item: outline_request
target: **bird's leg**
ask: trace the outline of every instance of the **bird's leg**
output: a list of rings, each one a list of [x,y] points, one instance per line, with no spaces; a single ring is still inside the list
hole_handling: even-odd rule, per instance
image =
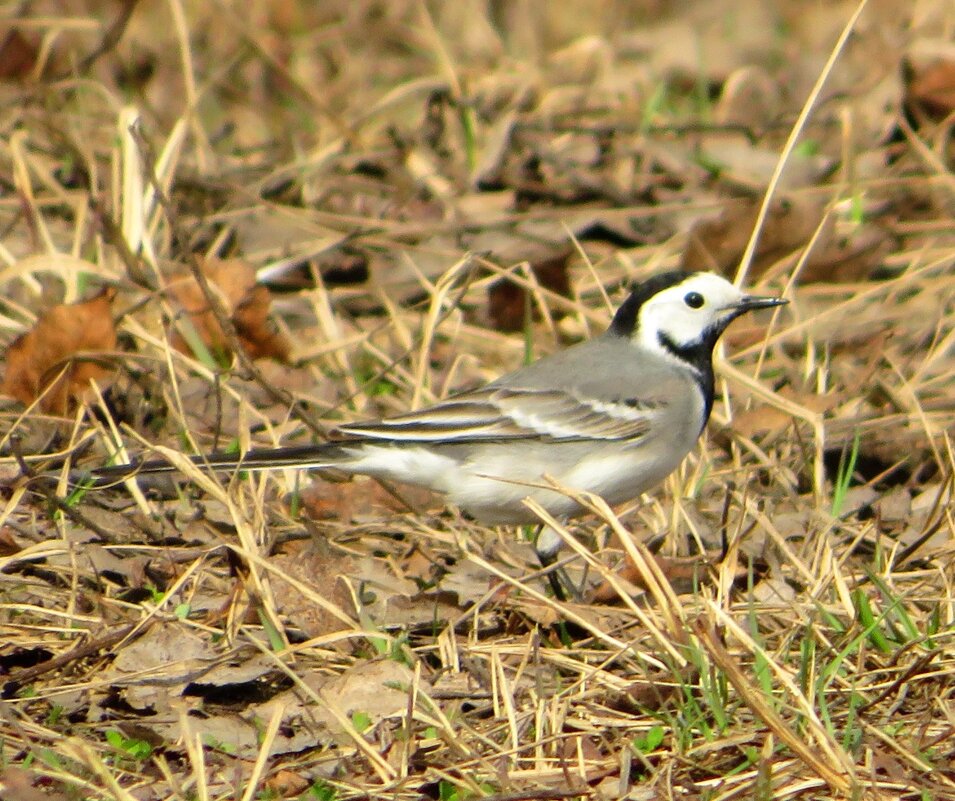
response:
[[[535,551],[542,568],[546,569],[555,563],[563,541],[553,528],[544,524],[539,524],[535,539]],[[572,583],[564,570],[555,568],[547,571],[547,577],[556,599],[566,603],[567,597],[564,587],[565,585],[573,597],[579,598],[579,591]]]

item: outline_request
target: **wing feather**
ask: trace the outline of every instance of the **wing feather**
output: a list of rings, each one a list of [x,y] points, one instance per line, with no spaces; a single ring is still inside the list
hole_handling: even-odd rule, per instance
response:
[[[612,399],[598,400],[578,397],[571,392],[492,386],[457,396],[428,408],[379,421],[349,424],[336,429],[335,434],[344,439],[367,439],[385,442],[467,442],[521,439],[567,441],[638,441],[649,432],[653,418],[664,408],[660,402],[642,402],[636,399]]]

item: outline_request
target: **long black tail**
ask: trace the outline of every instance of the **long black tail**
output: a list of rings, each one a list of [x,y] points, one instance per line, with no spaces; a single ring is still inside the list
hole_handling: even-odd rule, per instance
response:
[[[324,443],[315,445],[253,449],[241,455],[229,452],[215,452],[210,454],[189,456],[189,460],[198,467],[213,472],[230,472],[238,470],[254,471],[287,468],[310,468],[333,467],[348,459],[349,455],[339,443]],[[178,468],[169,461],[162,459],[149,459],[96,469],[88,474],[95,486],[110,484],[140,475],[148,475],[177,472]]]

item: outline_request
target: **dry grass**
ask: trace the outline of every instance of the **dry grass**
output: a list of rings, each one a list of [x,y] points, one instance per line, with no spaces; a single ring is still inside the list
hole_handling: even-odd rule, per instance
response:
[[[176,2],[132,8],[116,43],[91,8],[33,9],[18,30],[39,36],[33,64],[3,86],[0,307],[7,344],[54,302],[75,302],[103,285],[116,287],[117,348],[93,356],[100,385],[66,409],[3,402],[4,487],[0,516],[0,667],[4,672],[0,796],[20,799],[523,798],[743,799],[955,798],[955,521],[953,517],[955,308],[951,115],[939,122],[884,102],[874,86],[903,88],[899,62],[955,23],[942,2],[903,23],[879,4],[835,6],[811,16],[780,3],[772,20],[761,4],[705,4],[677,15],[662,1],[537,10],[534,3],[435,10],[422,3],[208,4],[187,11]],[[788,311],[737,327],[727,338],[718,406],[700,449],[653,495],[615,511],[588,497],[593,513],[566,532],[567,569],[588,591],[579,604],[551,599],[522,532],[486,530],[402,487],[403,505],[370,483],[307,485],[301,474],[209,478],[176,454],[232,444],[306,442],[339,420],[417,407],[603,327],[629,281],[685,262],[691,222],[716,211],[729,223],[708,248],[716,268],[725,250],[743,258],[748,283],[792,297]],[[234,356],[172,347],[172,333],[196,343],[169,276],[204,276],[198,257],[241,256],[273,287],[272,316],[294,346],[290,364],[249,360],[226,324]],[[91,493],[68,485],[69,471],[149,449],[177,462],[192,482],[172,493],[129,486]],[[743,124],[709,90],[747,62],[772,63],[773,113]],[[682,31],[704,29],[700,17],[724,22],[723,33],[699,45],[711,61],[685,73]],[[23,477],[18,457],[40,456],[64,477],[54,493]],[[748,171],[763,153],[778,154],[789,140],[787,170]],[[737,126],[747,128],[747,157],[714,167],[713,156],[740,147]],[[837,45],[838,31],[861,9],[854,37]],[[527,294],[500,296],[502,276]],[[729,24],[746,12],[756,34]],[[804,168],[817,148],[827,168]],[[518,333],[499,331],[516,314]]]

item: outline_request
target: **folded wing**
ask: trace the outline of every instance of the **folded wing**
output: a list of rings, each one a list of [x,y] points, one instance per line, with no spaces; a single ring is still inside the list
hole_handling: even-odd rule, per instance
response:
[[[380,421],[344,425],[334,432],[345,439],[361,439],[394,442],[454,442],[525,439],[563,441],[640,441],[650,429],[653,418],[661,413],[664,404],[631,398],[619,398],[599,400],[577,397],[567,391],[492,387],[456,396],[429,408]]]

